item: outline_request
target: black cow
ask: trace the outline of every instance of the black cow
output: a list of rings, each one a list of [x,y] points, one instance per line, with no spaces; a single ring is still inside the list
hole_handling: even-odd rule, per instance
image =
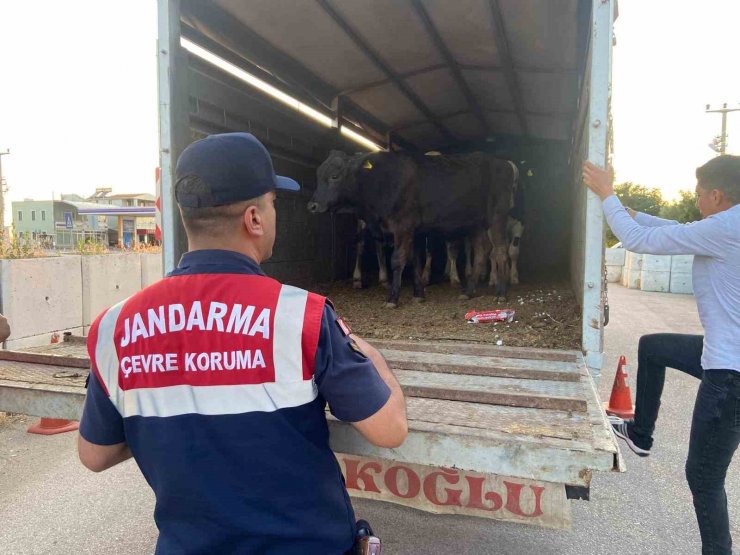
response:
[[[414,257],[414,299],[424,299],[424,286],[422,276],[423,250],[413,248],[415,235],[437,231],[448,240],[469,235],[476,251],[471,279],[467,280],[466,299],[474,296],[477,283],[484,270],[491,243],[488,234],[495,238],[496,268],[498,273],[497,295],[504,297],[508,283],[508,267],[506,253],[506,226],[515,184],[515,173],[511,163],[483,153],[449,156],[415,157],[406,154],[383,152],[352,156],[333,150],[318,170],[318,187],[308,206],[309,211],[316,213],[345,206],[354,206],[360,219],[378,223],[384,231],[394,236],[394,249],[392,260],[393,281],[386,306],[397,307],[400,292],[402,271],[410,257]]]

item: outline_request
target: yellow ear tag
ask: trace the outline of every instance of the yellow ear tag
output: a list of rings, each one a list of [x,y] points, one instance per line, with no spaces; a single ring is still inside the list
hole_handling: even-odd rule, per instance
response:
[[[535,174],[534,173],[530,168],[527,172],[527,176],[530,177],[531,177]]]
[[[370,161],[369,160],[365,160],[363,165],[363,169],[371,170],[373,167]]]

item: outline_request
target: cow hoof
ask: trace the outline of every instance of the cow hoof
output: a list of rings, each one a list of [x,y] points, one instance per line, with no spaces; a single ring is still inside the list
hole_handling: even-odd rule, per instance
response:
[[[362,282],[360,281],[353,281],[353,288],[356,289],[362,289]]]
[[[496,299],[497,302],[502,302],[502,303],[507,301],[507,297],[505,296],[500,296],[496,297]]]
[[[394,309],[398,307],[397,303],[387,302],[383,304],[384,308],[392,308]]]
[[[450,284],[454,287],[460,287],[461,284],[459,280],[450,280]]]
[[[413,302],[418,304],[419,303],[424,303],[426,299],[423,297],[413,297]]]
[[[378,285],[384,288],[388,288],[389,286],[389,282],[387,281],[380,281]]]
[[[464,293],[458,296],[458,300],[468,300],[472,299],[472,296]]]
[[[519,279],[514,277],[513,276],[510,280],[510,283],[513,285],[518,285],[519,283]]]

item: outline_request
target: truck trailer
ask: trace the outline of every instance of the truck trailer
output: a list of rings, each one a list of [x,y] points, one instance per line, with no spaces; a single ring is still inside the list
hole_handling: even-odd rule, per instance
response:
[[[303,191],[278,196],[278,233],[273,259],[263,265],[267,273],[283,281],[308,288],[327,281],[351,278],[355,221],[353,214],[310,216],[305,208],[317,184],[316,170],[332,148],[353,152],[381,149],[417,152],[490,152],[519,163],[525,178],[525,232],[519,272],[542,279],[567,278],[580,307],[581,344],[579,350],[505,348],[483,343],[442,342],[418,332],[414,340],[376,340],[407,393],[411,435],[403,446],[389,451],[368,446],[351,427],[330,418],[331,440],[352,494],[404,504],[435,512],[453,512],[561,526],[568,522],[566,497],[586,497],[592,470],[621,470],[620,456],[594,387],[602,366],[605,295],[602,212],[599,200],[580,182],[580,168],[585,159],[605,166],[608,154],[612,29],[617,4],[609,0],[507,0],[339,2],[335,0],[159,1],[159,79],[161,167],[165,272],[175,266],[186,246],[173,195],[173,173],[178,154],[193,140],[218,132],[247,131],[258,137],[272,153],[276,172],[299,180]],[[507,492],[521,491],[522,511],[506,503]],[[391,328],[395,317],[391,309],[382,324]],[[494,501],[484,502],[480,492],[493,491]]]
[[[523,280],[566,283],[578,303],[579,344],[568,349],[499,346],[495,340],[445,341],[431,335],[422,322],[413,337],[366,337],[382,351],[407,394],[409,437],[396,450],[371,447],[351,426],[328,416],[332,444],[351,495],[401,504],[429,512],[452,513],[560,528],[570,526],[570,499],[588,499],[593,471],[624,471],[623,462],[596,389],[602,366],[606,300],[602,209],[598,198],[582,186],[580,175],[584,159],[604,167],[609,154],[612,27],[616,12],[615,0],[433,0],[342,2],[335,0],[158,0],[159,32],[158,46],[161,209],[164,272],[173,269],[188,246],[173,194],[175,162],[187,144],[213,133],[246,131],[261,139],[272,155],[276,172],[301,182],[301,192],[281,192],[277,197],[278,227],[274,256],[262,266],[266,273],[286,283],[310,289],[352,278],[356,217],[350,213],[311,215],[305,208],[317,184],[316,170],[330,151],[488,152],[519,164],[525,186],[525,229],[519,264]],[[72,376],[88,363],[81,346],[68,342],[40,350],[7,354],[0,363],[0,410],[60,418],[79,419],[84,397],[83,379]],[[381,326],[391,327],[403,307],[386,312]]]

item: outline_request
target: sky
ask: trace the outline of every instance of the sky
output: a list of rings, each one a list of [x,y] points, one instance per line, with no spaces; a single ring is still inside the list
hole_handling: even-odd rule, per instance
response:
[[[614,164],[617,182],[629,181],[662,189],[664,197],[675,198],[680,189],[695,189],[695,169],[716,154],[707,146],[721,130],[721,115],[704,113],[706,103],[715,108],[726,102],[729,107],[740,107],[740,34],[737,29],[740,18],[740,0],[671,1],[667,0],[619,0],[619,18],[614,22],[617,43],[613,51],[613,91],[612,102],[615,142]],[[728,114],[729,154],[740,154],[740,111]]]
[[[3,173],[9,187],[5,221],[9,221],[10,201],[26,198],[47,199],[62,193],[92,194],[96,187],[112,187],[115,192],[154,192],[154,169],[158,164],[158,141],[156,57],[156,2],[152,0],[130,0],[126,3],[96,0],[34,1],[0,0],[0,153],[9,148],[12,154],[2,157]],[[620,0],[613,68],[613,110],[615,130],[615,168],[618,181],[630,181],[662,189],[665,197],[674,198],[680,189],[694,189],[694,169],[715,155],[707,145],[720,130],[720,115],[704,113],[706,103],[717,106],[724,102],[740,108],[740,33],[735,32],[740,16],[740,0],[705,0],[698,2],[667,0]],[[728,115],[729,153],[740,153],[740,112]]]

